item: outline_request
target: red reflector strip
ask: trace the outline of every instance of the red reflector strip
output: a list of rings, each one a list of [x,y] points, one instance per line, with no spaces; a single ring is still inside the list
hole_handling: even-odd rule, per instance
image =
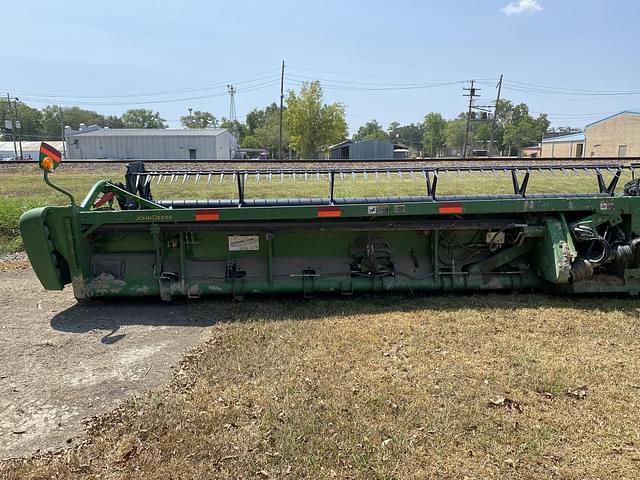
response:
[[[439,214],[458,214],[463,212],[463,207],[460,205],[442,205],[444,206],[440,206],[438,210]]]
[[[220,216],[219,212],[215,210],[204,210],[200,211],[197,211],[195,215],[195,220],[198,221],[215,221],[219,220]]]
[[[322,208],[318,208],[317,211],[317,216],[320,218],[336,217],[340,217],[341,215],[341,211],[339,207],[326,207]]]

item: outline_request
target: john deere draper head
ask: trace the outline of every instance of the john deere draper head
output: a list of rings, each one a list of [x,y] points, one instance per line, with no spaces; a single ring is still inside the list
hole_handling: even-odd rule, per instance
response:
[[[563,292],[625,292],[636,295],[640,289],[640,272],[637,251],[640,236],[640,200],[632,166],[615,163],[558,165],[544,162],[504,166],[493,163],[435,166],[423,161],[410,163],[313,164],[305,169],[293,164],[242,168],[226,164],[209,169],[192,166],[147,170],[142,162],[130,163],[123,182],[99,181],[79,205],[67,191],[50,185],[70,197],[70,206],[38,208],[23,214],[20,227],[31,263],[46,289],[61,289],[70,282],[78,299],[108,296],[158,296],[167,301],[176,296],[196,297],[210,294],[236,296],[274,292],[308,296],[318,292],[349,294],[360,291],[424,291],[530,289]],[[43,143],[40,162],[46,181],[59,162],[59,153]],[[623,191],[616,189],[620,178],[628,183]],[[497,194],[499,183],[506,188]]]

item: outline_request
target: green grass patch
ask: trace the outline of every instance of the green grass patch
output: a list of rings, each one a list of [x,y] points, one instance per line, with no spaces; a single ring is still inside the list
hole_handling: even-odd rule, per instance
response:
[[[23,247],[18,225],[20,216],[26,211],[33,208],[47,204],[51,199],[43,196],[33,197],[23,197],[15,198],[2,196],[0,199],[0,255],[20,251]]]

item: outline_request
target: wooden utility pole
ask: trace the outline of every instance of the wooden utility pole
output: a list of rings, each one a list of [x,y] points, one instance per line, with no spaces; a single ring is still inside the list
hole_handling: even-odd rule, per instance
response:
[[[18,101],[19,99],[14,97],[14,130],[20,130],[18,133],[18,139],[20,154],[20,160],[23,160],[22,135],[21,131],[22,129],[21,121],[18,116]]]
[[[480,96],[475,92],[479,89],[474,88],[474,80],[470,80],[470,87],[462,89],[466,91],[470,93],[462,95],[469,97],[469,103],[465,134],[464,143],[462,151],[462,159],[466,158],[468,139],[470,127],[471,117],[474,106],[474,98]]]
[[[489,156],[492,156],[492,151],[494,140],[495,131],[497,120],[501,90],[503,78],[503,74],[501,74],[499,81],[497,85],[497,92],[496,101],[494,109],[494,115],[492,120],[492,124],[490,133]]]
[[[281,161],[283,159],[282,155],[283,141],[283,112],[284,90],[284,77],[285,63],[283,59],[281,69],[280,96],[280,100],[279,123],[279,142],[278,157]]]
[[[14,149],[15,159],[19,158],[18,157],[18,154],[17,150],[15,132],[15,125],[13,120],[8,120],[11,124],[11,128],[12,138]],[[8,115],[12,107],[10,94],[7,91],[7,113]]]
[[[63,111],[62,107],[59,107],[60,124],[61,132],[61,136],[63,151],[63,155],[66,160],[67,155],[66,148],[66,142],[65,133],[64,122]]]

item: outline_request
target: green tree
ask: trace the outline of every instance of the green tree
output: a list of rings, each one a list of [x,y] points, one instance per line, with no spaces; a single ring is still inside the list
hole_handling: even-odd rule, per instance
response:
[[[446,129],[445,133],[447,146],[462,149],[462,145],[463,146],[466,128],[466,113],[462,113],[455,119],[447,121]]]
[[[279,111],[279,107],[274,103],[262,109],[255,109],[247,115],[246,122],[247,134],[243,139],[241,145],[245,148],[264,148],[268,150],[271,157],[277,157],[279,150],[279,134],[280,130]],[[290,135],[286,121],[283,125],[283,155],[287,154],[287,147],[290,141]],[[286,109],[284,109],[283,116],[286,115]]]
[[[279,150],[279,121],[277,117],[274,116],[267,120],[264,126],[256,128],[253,134],[246,137],[243,141],[242,146],[246,148],[264,148],[268,150],[271,157],[276,158]],[[290,136],[287,128],[283,128],[283,155],[286,155],[287,151],[287,146],[290,142]]]
[[[324,151],[331,145],[340,141],[345,138],[348,132],[343,105],[338,103],[323,105],[323,91],[319,81],[303,82],[299,96],[293,90],[289,91],[287,99],[287,111],[285,117],[285,121],[290,133],[290,146],[303,158],[315,158],[320,151]]]
[[[492,125],[490,120],[482,121],[482,122],[475,126],[473,133],[472,139],[474,143],[483,145],[487,146],[491,139],[491,131]]]
[[[124,123],[121,118],[116,115],[109,115],[105,117],[103,126],[107,128],[116,129],[120,129],[125,127]]]
[[[550,123],[547,118],[547,114],[541,114],[535,118],[531,116],[527,105],[523,103],[515,105],[508,100],[501,100],[498,106],[496,139],[498,139],[502,151],[508,155],[517,154],[517,149],[540,142]]]
[[[167,125],[164,119],[160,117],[160,113],[145,109],[140,108],[138,109],[131,109],[126,111],[121,118],[125,128],[148,128],[150,129],[167,128]]]
[[[67,126],[78,131],[80,124],[91,125],[109,126],[104,116],[94,111],[83,109],[76,106],[68,107],[64,107],[56,105],[48,105],[42,111],[42,133],[44,138],[51,139],[60,139],[61,131],[61,126]]]
[[[422,124],[417,124],[412,123],[407,125],[401,125],[397,122],[392,122],[389,126],[388,131],[389,137],[392,142],[405,145],[415,152],[420,152],[423,147],[423,128]]]
[[[425,153],[426,151],[431,158],[437,156],[440,150],[446,144],[446,135],[447,123],[440,113],[432,112],[425,116],[423,124],[423,132],[424,130],[423,142]]]
[[[256,129],[263,127],[270,121],[272,121],[274,117],[279,120],[279,106],[275,103],[273,103],[263,109],[254,108],[246,117],[246,124],[248,132],[248,135],[253,135]]]
[[[368,122],[361,126],[353,137],[353,141],[372,140],[376,140],[389,141],[389,136],[387,132],[385,132],[381,125],[374,119],[374,120]]]
[[[215,128],[219,127],[219,121],[214,115],[209,112],[203,111],[194,111],[189,115],[180,117],[180,119],[182,126],[192,129]]]
[[[219,127],[228,130],[237,137],[239,144],[242,140],[247,134],[247,128],[245,124],[237,120],[233,122],[230,120],[222,117]]]
[[[9,103],[6,99],[0,99],[0,128],[4,129],[4,124],[5,120],[10,120],[14,123],[17,113],[17,118],[20,122],[21,128],[15,132],[24,140],[31,140],[38,139],[41,135],[42,116],[40,111],[27,105],[23,102],[19,101]],[[10,130],[7,130],[3,136],[6,141],[12,138]]]

